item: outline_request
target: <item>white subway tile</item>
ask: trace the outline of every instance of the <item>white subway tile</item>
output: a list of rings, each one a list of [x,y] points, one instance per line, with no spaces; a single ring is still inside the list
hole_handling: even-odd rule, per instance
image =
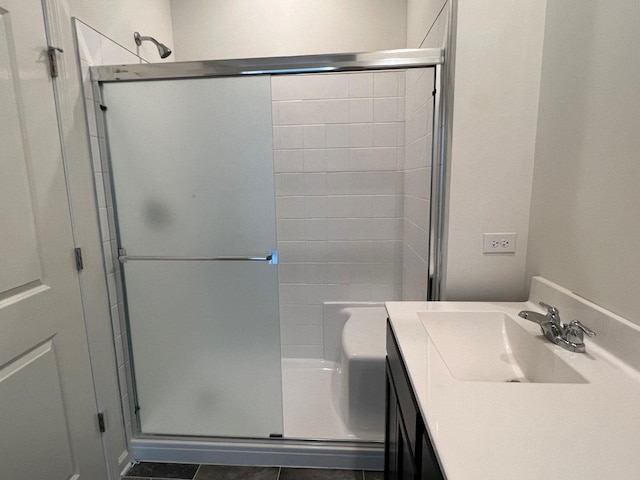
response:
[[[306,325],[308,322],[308,316],[307,312],[308,308],[306,305],[280,305],[280,317],[281,325]],[[282,264],[278,267],[281,268]]]
[[[328,245],[326,240],[314,241],[316,240],[310,240],[305,242],[304,252],[304,257],[307,262],[322,262],[327,260],[328,252]]]
[[[349,74],[327,74],[325,75],[318,75],[322,80],[319,86],[318,98],[349,98]]]
[[[305,196],[305,216],[308,218],[321,218],[326,217],[327,211],[327,196]]]
[[[373,133],[374,142],[374,146],[381,147],[392,147],[397,145],[397,123],[378,123],[374,124]]]
[[[303,150],[274,150],[274,169],[275,173],[300,173],[304,171],[304,159]]]
[[[351,123],[362,123],[373,122],[374,118],[374,104],[372,98],[358,98],[356,99],[350,99],[349,104],[350,112],[349,119]]]
[[[374,72],[374,97],[394,97],[398,96],[398,90],[399,76],[398,72]]]
[[[308,325],[308,341],[310,345],[317,345],[319,346],[324,344],[323,326],[322,325]]]
[[[280,149],[288,149],[303,148],[304,144],[304,138],[303,133],[304,131],[302,126],[282,126],[278,127],[280,138]]]
[[[299,125],[303,123],[303,106],[302,101],[298,100],[290,101],[277,102],[279,113],[279,121],[278,125]]]
[[[331,148],[349,147],[349,124],[328,124],[326,127],[326,146]]]
[[[308,240],[327,240],[327,219],[304,219],[305,225],[305,238]]]
[[[326,155],[326,149],[305,149],[304,152],[304,172],[325,172],[327,164]]]
[[[277,196],[293,196],[302,195],[305,193],[304,174],[300,173],[280,173],[275,175],[275,192]]]
[[[416,169],[404,171],[404,191],[405,195],[426,199],[429,197],[430,189],[430,169],[424,167]]]
[[[103,173],[95,173],[95,177],[94,179],[97,198],[97,204],[99,208],[107,206],[104,188],[103,177]]]
[[[373,124],[350,124],[350,147],[370,147],[374,145],[374,133]]]
[[[387,195],[383,196],[372,196],[372,208],[374,217],[395,217],[397,213],[397,208],[398,196],[394,195]]]
[[[281,335],[282,343],[287,345],[298,344],[308,344],[308,325],[281,325]]]
[[[287,356],[289,358],[323,358],[324,353],[322,345],[288,345]]]
[[[307,77],[300,75],[288,75],[278,77],[278,100],[297,100],[305,98],[304,94],[305,90],[304,82]]]
[[[275,101],[280,100],[279,95],[279,82],[280,78],[277,76],[271,76],[270,80],[271,82],[271,94],[272,100],[275,104]]]
[[[397,115],[396,120],[400,122],[404,122],[406,120],[405,113],[405,98],[403,97],[398,97],[397,100],[397,105],[396,109],[397,111]]]
[[[305,218],[305,196],[285,196],[276,198],[276,217],[280,219],[286,219]]]
[[[349,149],[345,148],[341,149],[327,149],[326,151],[327,171],[335,172],[338,171],[344,171],[348,170],[349,154]]]
[[[306,100],[302,102],[301,113],[301,123],[308,125],[321,124],[325,123],[325,115],[324,100]]]
[[[402,97],[403,96],[405,95],[406,91],[406,71],[399,71],[398,74],[398,96]]]
[[[325,195],[327,191],[327,174],[323,172],[324,173],[304,173],[304,191],[305,195]]]
[[[394,122],[398,120],[398,99],[395,97],[390,97],[388,98],[376,98],[374,102],[374,122]]]
[[[99,208],[98,213],[99,211],[99,220],[101,236],[102,240],[105,241],[110,239],[109,230],[109,224],[106,206],[105,208]]]
[[[305,219],[277,219],[276,224],[278,239],[283,241],[292,240],[306,240],[306,232]]]
[[[302,263],[280,263],[278,267],[278,280],[280,284],[302,284],[306,283],[306,264]]]
[[[306,285],[302,284],[280,284],[279,290],[280,302],[281,305],[293,305],[297,304],[300,305],[305,305],[305,299],[307,294]]]
[[[306,274],[306,278],[305,283],[310,284],[322,284],[327,283],[327,267],[326,263],[306,263],[305,266]]]
[[[121,335],[121,330],[120,315],[118,305],[111,306],[111,318],[113,337],[116,338]]]
[[[303,144],[304,148],[326,148],[326,134],[324,125],[307,125],[303,127]]]
[[[281,142],[280,137],[281,139],[280,127],[274,125],[273,130],[273,148],[276,149],[280,149],[281,147]]]
[[[346,284],[350,283],[351,279],[350,271],[353,264],[343,263],[329,263],[327,270],[327,281],[334,284]]]
[[[370,148],[350,148],[349,171],[367,171],[372,169],[372,167],[374,156],[374,150]]]
[[[374,73],[353,73],[349,75],[349,93],[351,98],[360,97],[373,97],[374,89]]]
[[[364,218],[371,217],[373,212],[372,207],[372,197],[367,195],[344,195],[342,196],[331,196],[327,198],[327,217],[332,218]]]
[[[308,325],[323,325],[323,305],[307,305],[308,321]]]
[[[324,100],[322,104],[324,109],[324,119],[327,124],[342,123],[349,123],[349,99],[335,99],[333,100]]]
[[[100,152],[99,139],[96,137],[90,137],[90,152],[92,163],[94,173],[95,172],[103,172],[102,165],[100,156]]]
[[[279,258],[281,262],[303,262],[306,258],[306,245],[305,241],[289,241],[283,240],[279,234],[277,244],[279,252]]]
[[[384,147],[373,149],[373,158],[370,167],[371,170],[397,170],[397,158],[398,148],[392,147],[390,148]]]

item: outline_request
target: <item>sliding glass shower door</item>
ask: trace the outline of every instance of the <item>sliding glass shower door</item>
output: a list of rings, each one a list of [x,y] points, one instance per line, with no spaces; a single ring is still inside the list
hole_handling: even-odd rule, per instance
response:
[[[103,89],[118,233],[121,256],[141,432],[153,434],[259,437],[283,434],[275,211],[270,78],[266,77],[222,78],[105,83]]]

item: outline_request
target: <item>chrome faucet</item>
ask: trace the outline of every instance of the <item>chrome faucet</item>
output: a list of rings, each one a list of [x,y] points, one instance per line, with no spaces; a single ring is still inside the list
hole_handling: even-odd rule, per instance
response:
[[[579,320],[574,320],[568,324],[562,324],[560,317],[559,310],[555,307],[540,301],[539,305],[547,309],[546,315],[536,312],[522,310],[518,315],[523,318],[539,324],[544,335],[548,339],[552,342],[572,352],[585,353],[584,333],[591,337],[597,335],[593,331],[584,325]]]

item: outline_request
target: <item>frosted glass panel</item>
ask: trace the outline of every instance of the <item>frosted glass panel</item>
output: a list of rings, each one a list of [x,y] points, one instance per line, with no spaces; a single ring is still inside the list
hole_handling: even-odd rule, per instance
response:
[[[104,84],[103,88],[114,193],[120,246],[131,256],[238,256],[265,257],[276,245],[270,85],[269,77],[250,77]],[[123,266],[141,429],[144,433],[260,437],[282,433],[282,405],[277,266],[262,262],[146,261],[129,261]]]

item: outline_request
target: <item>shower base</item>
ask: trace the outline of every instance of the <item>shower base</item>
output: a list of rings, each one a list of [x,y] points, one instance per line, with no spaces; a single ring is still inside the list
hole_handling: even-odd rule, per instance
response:
[[[363,441],[383,441],[383,432],[360,432],[356,433],[350,430],[342,418],[335,400],[335,381],[334,376],[338,365],[334,362],[318,359],[302,359],[286,358],[282,360],[283,390],[284,437],[295,439],[350,440]]]

